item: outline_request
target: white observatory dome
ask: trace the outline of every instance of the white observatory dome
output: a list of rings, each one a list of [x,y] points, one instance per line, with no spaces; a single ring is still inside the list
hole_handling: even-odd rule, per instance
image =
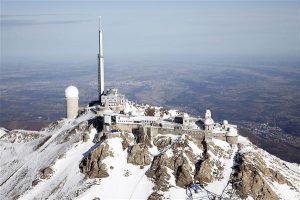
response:
[[[230,137],[238,136],[238,132],[236,128],[231,128],[233,127],[229,128],[229,130],[226,134],[226,136],[232,136]]]
[[[211,118],[211,111],[208,109],[207,109],[205,114],[205,118]]]
[[[79,94],[79,93],[78,89],[74,86],[70,86],[66,88],[65,91],[65,97],[68,98],[78,98]]]
[[[223,125],[228,125],[228,121],[226,120],[224,120],[223,123]]]
[[[184,113],[183,116],[185,118],[189,118],[189,115],[186,113]]]
[[[204,124],[207,125],[214,125],[214,120],[211,118],[207,118],[206,120],[205,118]]]

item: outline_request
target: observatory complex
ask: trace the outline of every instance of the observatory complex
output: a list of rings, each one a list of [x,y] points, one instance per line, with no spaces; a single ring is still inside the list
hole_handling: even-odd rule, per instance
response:
[[[186,134],[200,140],[205,140],[209,142],[213,138],[217,138],[226,141],[231,144],[237,143],[238,134],[237,125],[229,124],[227,120],[225,120],[221,123],[217,123],[213,120],[211,111],[207,109],[203,117],[191,117],[186,113],[175,110],[166,110],[161,107],[155,107],[147,105],[140,105],[130,101],[122,94],[120,94],[116,88],[112,88],[105,91],[104,72],[103,40],[103,36],[100,16],[99,21],[99,28],[98,32],[99,36],[98,69],[98,100],[80,110],[80,112],[85,112],[92,111],[96,113],[101,120],[103,125],[102,135],[108,136],[117,132],[131,132],[135,134],[145,134],[152,136],[159,134],[176,134],[174,135]],[[66,114],[68,119],[75,119],[78,115],[78,106],[79,94],[78,89],[74,86],[70,86],[65,89],[66,105]]]

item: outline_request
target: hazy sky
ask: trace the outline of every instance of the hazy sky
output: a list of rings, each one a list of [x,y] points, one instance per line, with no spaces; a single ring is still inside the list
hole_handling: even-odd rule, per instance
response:
[[[234,62],[252,61],[299,62],[299,1],[224,1],[178,2],[169,1],[161,2],[113,1],[115,2],[51,1],[1,2],[1,68],[8,63],[18,63],[22,62],[33,63],[96,63],[98,16],[102,14],[104,37],[104,51],[106,62],[118,63],[139,61],[144,62],[177,61],[192,60],[196,62],[211,62],[215,61]]]

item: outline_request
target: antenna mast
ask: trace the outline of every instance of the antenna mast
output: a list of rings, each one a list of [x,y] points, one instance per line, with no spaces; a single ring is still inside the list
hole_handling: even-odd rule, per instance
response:
[[[101,102],[101,97],[104,92],[104,59],[103,55],[102,40],[102,33],[101,20],[101,16],[99,16],[99,44],[98,61],[98,93],[100,104]]]

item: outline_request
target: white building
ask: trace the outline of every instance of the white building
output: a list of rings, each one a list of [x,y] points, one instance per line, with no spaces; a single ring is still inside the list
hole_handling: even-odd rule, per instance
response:
[[[116,118],[116,123],[119,124],[138,124],[146,126],[151,126],[158,125],[161,119],[159,117],[153,116],[137,116],[121,115],[117,115]]]
[[[103,107],[107,107],[115,111],[123,111],[127,100],[126,101],[125,95],[119,94],[117,89],[109,89],[105,94],[101,95],[101,103],[105,106]]]
[[[179,115],[174,117],[174,122],[178,124],[182,124],[182,129],[186,130],[201,129],[201,127],[199,127],[196,123],[199,119],[194,117],[190,117],[187,113],[181,113],[183,114],[179,114]]]

